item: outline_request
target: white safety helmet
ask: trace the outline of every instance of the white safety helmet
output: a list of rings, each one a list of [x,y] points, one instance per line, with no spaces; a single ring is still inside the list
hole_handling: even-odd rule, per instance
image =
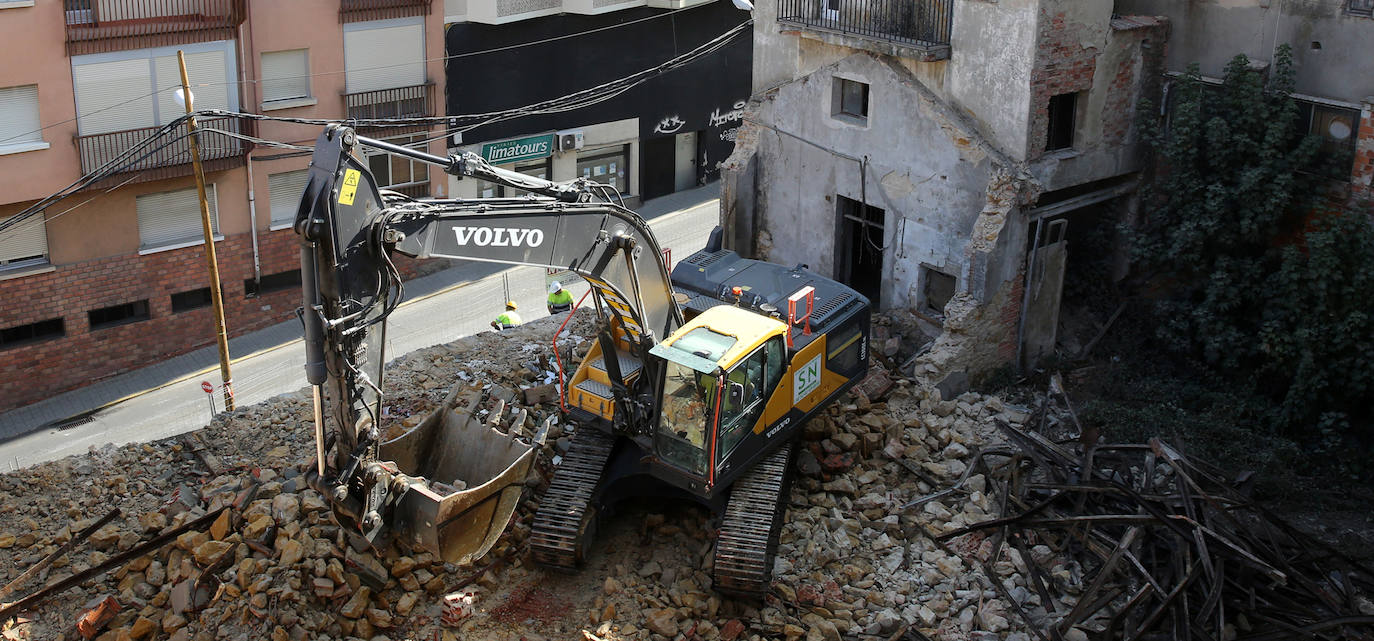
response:
[[[562,290],[562,284],[556,281],[549,286],[549,294],[553,294],[557,293]]]

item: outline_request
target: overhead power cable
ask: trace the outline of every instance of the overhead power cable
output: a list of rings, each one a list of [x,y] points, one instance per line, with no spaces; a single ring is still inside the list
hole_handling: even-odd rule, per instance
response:
[[[471,52],[466,52],[396,64],[352,69],[326,71],[294,76],[285,76],[268,79],[239,80],[227,82],[191,83],[191,89],[216,86],[251,84],[260,84],[266,80],[278,81],[331,76],[353,72],[380,70],[439,61],[445,62],[451,60],[482,55],[549,43],[631,25],[671,15],[692,9],[697,7],[686,7],[624,22],[543,39]],[[62,125],[169,91],[173,91],[181,87],[177,85],[167,87],[112,105],[81,114],[74,117],[14,135],[8,138],[0,140],[0,144]]]
[[[336,119],[296,118],[210,109],[194,112],[196,117],[221,117],[315,125],[346,124],[355,127],[411,127],[419,125],[446,124],[456,121],[461,124],[447,128],[443,134],[423,141],[427,142],[485,125],[527,116],[565,112],[591,106],[613,98],[655,77],[692,63],[721,49],[751,29],[753,22],[751,18],[690,51],[660,64],[627,76],[567,95],[520,107],[478,114],[391,119]],[[130,161],[125,160],[178,126],[182,126],[190,115],[184,115],[175,119],[69,186],[0,222],[0,239],[12,230],[49,206],[92,184],[135,165],[155,153],[189,136],[183,133]],[[313,147],[284,143],[217,129],[201,129],[210,132],[257,143],[304,151],[313,150]]]

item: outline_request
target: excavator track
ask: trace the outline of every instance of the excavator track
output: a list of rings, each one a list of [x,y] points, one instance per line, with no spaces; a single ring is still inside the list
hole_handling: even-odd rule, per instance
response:
[[[744,598],[761,599],[768,591],[771,584],[774,556],[784,516],[789,477],[788,470],[793,445],[789,442],[734,482],[718,535],[713,567],[714,588],[725,594]]]
[[[574,436],[568,451],[554,473],[551,483],[541,500],[533,522],[530,541],[534,560],[541,565],[564,570],[576,570],[584,560],[586,549],[595,527],[596,509],[592,502],[604,469],[615,442],[614,438],[590,426],[581,426]]]

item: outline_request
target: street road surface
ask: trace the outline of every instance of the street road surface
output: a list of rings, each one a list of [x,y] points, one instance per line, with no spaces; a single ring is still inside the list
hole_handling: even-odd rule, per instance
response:
[[[197,374],[166,384],[162,381],[146,381],[127,398],[95,412],[86,423],[63,429],[46,428],[0,443],[0,470],[10,470],[87,451],[92,446],[154,441],[204,427],[211,417],[210,401],[200,387],[203,380],[219,385],[217,361],[212,350],[208,360],[185,370]],[[407,291],[408,300],[389,318],[386,355],[388,361],[418,349],[444,343],[490,329],[489,323],[504,307],[506,282],[525,322],[545,316],[545,270],[528,267],[505,268],[486,263],[466,263],[443,272],[450,285],[430,294],[417,296]],[[299,321],[294,321],[262,331],[280,336],[279,342],[248,355],[233,355],[232,370],[237,405],[241,407],[305,388],[304,358]],[[670,248],[674,262],[702,248],[718,219],[718,201],[713,199],[687,208],[663,214],[649,221],[662,247]],[[579,301],[587,288],[581,280],[565,284]],[[216,390],[213,402],[218,406],[223,396]]]

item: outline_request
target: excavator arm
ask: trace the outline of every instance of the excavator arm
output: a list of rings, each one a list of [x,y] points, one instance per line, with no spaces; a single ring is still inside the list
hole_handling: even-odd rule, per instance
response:
[[[615,315],[628,337],[644,351],[682,323],[659,247],[646,223],[631,210],[594,198],[610,194],[587,180],[556,183],[496,168],[474,154],[441,157],[358,136],[347,127],[330,126],[319,136],[294,228],[303,240],[301,250],[307,378],[314,390],[317,459],[314,484],[330,500],[341,523],[352,526],[376,546],[392,539],[439,554],[450,561],[479,556],[489,549],[509,519],[533,455],[533,444],[512,445],[508,436],[448,423],[452,417],[432,416],[407,436],[383,443],[380,433],[386,317],[401,303],[403,284],[391,257],[396,254],[419,258],[443,257],[570,270],[588,281],[604,312]],[[524,198],[472,200],[419,200],[383,192],[354,152],[361,145],[429,163],[461,177],[472,177],[540,194]],[[447,494],[435,489],[434,481],[447,481],[463,476],[469,490]],[[630,390],[616,390],[630,406]],[[335,428],[327,439],[326,422]]]

